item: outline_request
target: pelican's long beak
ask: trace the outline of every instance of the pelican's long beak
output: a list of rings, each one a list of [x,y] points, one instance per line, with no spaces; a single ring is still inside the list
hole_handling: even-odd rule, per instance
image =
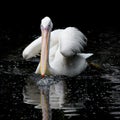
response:
[[[47,69],[48,55],[49,43],[49,39],[50,31],[46,29],[42,29],[44,30],[41,30],[42,34],[42,40],[41,53],[40,66],[40,72],[42,77],[44,77]]]

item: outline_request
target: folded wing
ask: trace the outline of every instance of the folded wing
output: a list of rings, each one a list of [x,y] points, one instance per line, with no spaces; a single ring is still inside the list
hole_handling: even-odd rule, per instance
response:
[[[41,37],[38,38],[31,43],[24,49],[22,54],[23,56],[23,58],[28,59],[34,57],[40,53],[41,47]]]
[[[60,51],[63,56],[69,57],[74,55],[78,53],[82,53],[81,52],[84,48],[84,47],[87,43],[87,39],[83,33],[76,28],[72,27],[70,27],[66,28],[66,29],[62,31],[60,41]]]

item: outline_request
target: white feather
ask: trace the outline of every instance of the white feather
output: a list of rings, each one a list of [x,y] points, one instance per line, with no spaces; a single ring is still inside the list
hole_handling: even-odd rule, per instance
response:
[[[73,27],[69,27],[64,30],[62,32],[60,43],[60,50],[63,55],[67,57],[72,56],[76,54],[81,52],[86,44],[87,44],[87,38],[82,34],[84,33],[82,33],[77,29]]]
[[[41,47],[41,37],[40,37],[35,40],[29,45],[25,48],[22,54],[23,58],[28,59],[34,57],[40,53]]]

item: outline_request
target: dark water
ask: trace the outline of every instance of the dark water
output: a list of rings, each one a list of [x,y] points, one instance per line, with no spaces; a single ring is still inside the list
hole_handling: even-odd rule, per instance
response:
[[[49,86],[50,98],[49,96],[50,101],[50,105],[52,114],[52,120],[70,120],[74,119],[79,120],[91,120],[104,119],[109,120],[120,119],[120,62],[119,57],[120,59],[120,30],[115,27],[104,27],[98,26],[100,27],[96,27],[83,29],[88,38],[88,45],[85,49],[85,52],[91,52],[95,54],[87,61],[100,65],[97,67],[91,65],[80,75],[76,77],[72,78],[62,76],[55,77],[56,81]],[[13,120],[38,120],[42,119],[42,114],[40,102],[40,89],[36,83],[41,77],[34,74],[36,68],[40,58],[34,58],[27,61],[23,60],[21,54],[23,50],[27,44],[24,43],[24,45],[17,45],[20,46],[10,51],[8,50],[5,55],[2,55],[0,61],[0,102],[1,108],[0,119]],[[18,39],[27,39],[29,44],[30,39],[34,39],[38,36],[35,33],[30,36],[23,34],[24,32],[19,35]],[[6,37],[5,39],[9,41],[8,39],[13,39],[12,35],[5,32]],[[3,49],[1,44],[1,50]],[[10,46],[8,45],[6,48]]]

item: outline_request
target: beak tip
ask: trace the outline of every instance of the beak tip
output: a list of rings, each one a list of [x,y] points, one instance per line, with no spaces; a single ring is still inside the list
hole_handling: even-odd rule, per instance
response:
[[[41,75],[43,79],[45,76],[44,74]]]

